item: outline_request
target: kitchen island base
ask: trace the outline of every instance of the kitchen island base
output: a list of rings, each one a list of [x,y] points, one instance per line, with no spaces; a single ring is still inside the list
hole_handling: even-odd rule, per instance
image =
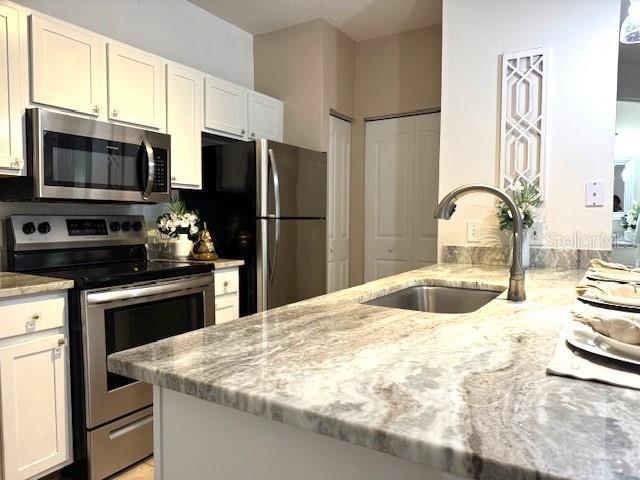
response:
[[[200,399],[195,397],[156,386],[154,390],[154,448],[156,480],[180,479],[185,480],[219,479],[232,480],[327,480],[456,480],[463,479],[424,465],[418,464],[380,452],[348,443]]]

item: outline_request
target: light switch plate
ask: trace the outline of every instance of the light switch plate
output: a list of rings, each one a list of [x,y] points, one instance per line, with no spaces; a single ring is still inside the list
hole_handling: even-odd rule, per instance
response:
[[[543,246],[544,242],[544,224],[541,222],[534,222],[529,231],[529,238],[531,246]]]
[[[480,226],[480,221],[476,220],[467,220],[467,243],[476,243],[480,242],[480,236],[479,232]]]
[[[605,198],[604,197],[604,181],[590,181],[585,184],[585,206],[590,207],[603,207]]]

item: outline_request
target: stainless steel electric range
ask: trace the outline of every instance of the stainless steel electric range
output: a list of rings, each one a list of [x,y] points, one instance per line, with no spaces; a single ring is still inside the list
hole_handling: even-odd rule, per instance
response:
[[[212,266],[203,264],[148,261],[145,244],[147,239],[144,218],[139,216],[51,216],[18,215],[8,218],[6,231],[8,267],[12,271],[73,279],[76,287],[69,292],[69,323],[74,444],[74,464],[64,473],[74,478],[96,480],[105,478],[152,453],[152,391],[149,385],[107,372],[106,359],[109,354],[214,324],[214,299]]]

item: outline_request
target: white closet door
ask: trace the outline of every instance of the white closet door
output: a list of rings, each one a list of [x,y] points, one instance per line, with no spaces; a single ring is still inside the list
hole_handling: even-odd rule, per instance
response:
[[[414,117],[415,127],[414,184],[415,197],[413,212],[414,217],[413,250],[413,268],[419,268],[437,263],[437,222],[433,214],[438,202],[438,180],[440,125],[440,113],[422,115]]]
[[[330,120],[330,136],[327,175],[328,180],[327,237],[328,258],[327,286],[328,292],[344,289],[349,287],[349,226],[351,143],[351,123],[331,115]]]
[[[366,124],[365,179],[365,282],[433,264],[437,261],[437,221],[432,217],[437,205],[440,114],[425,114],[370,122]]]
[[[412,117],[366,122],[365,172],[365,253],[364,276],[366,282],[409,270],[412,264],[412,196],[413,183],[411,173],[413,150],[413,132],[414,124]]]

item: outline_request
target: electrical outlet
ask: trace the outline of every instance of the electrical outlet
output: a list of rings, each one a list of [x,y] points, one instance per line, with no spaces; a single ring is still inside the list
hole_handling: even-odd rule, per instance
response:
[[[604,196],[604,181],[590,181],[585,183],[585,206],[590,207],[600,207],[604,206],[605,197]]]
[[[531,227],[529,231],[529,235],[530,245],[535,246],[542,246],[544,243],[544,224],[541,222],[535,222]]]
[[[479,232],[480,228],[480,221],[476,220],[467,220],[467,243],[476,243],[480,242],[480,236]]]

